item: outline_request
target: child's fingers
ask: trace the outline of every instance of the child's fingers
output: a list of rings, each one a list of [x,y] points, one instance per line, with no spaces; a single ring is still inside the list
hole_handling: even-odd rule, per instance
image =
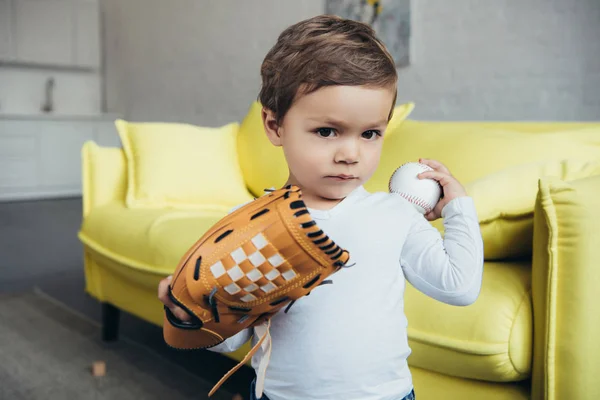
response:
[[[447,185],[449,183],[451,178],[449,174],[443,172],[437,171],[427,171],[422,173],[418,174],[418,178],[421,179],[433,179],[437,181],[443,186]]]
[[[430,213],[425,214],[425,218],[429,221],[433,221],[437,219],[437,216],[434,211],[428,212]]]
[[[185,311],[181,308],[175,305],[171,307],[169,307],[169,308],[174,315],[183,322],[191,320],[191,316]]]
[[[435,170],[443,172],[450,174],[449,170],[443,164],[438,161],[430,159],[422,158],[420,158],[419,161],[421,163],[429,166]]]
[[[163,279],[159,282],[158,289],[158,297],[161,302],[170,308],[175,305],[174,304],[170,299],[168,295],[169,291],[169,286],[172,279],[172,275],[168,277]]]
[[[160,281],[158,288],[158,298],[165,306],[169,308],[174,315],[179,319],[183,321],[188,321],[192,318],[188,313],[178,306],[173,303],[169,296],[169,286],[172,279],[172,275]]]

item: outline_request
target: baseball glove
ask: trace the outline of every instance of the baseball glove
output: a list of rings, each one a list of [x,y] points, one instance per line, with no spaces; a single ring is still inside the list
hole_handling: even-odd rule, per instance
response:
[[[301,190],[295,186],[287,186],[260,197],[231,213],[222,219],[201,237],[183,256],[173,275],[169,295],[172,301],[188,313],[192,319],[188,322],[182,322],[166,307],[163,327],[164,339],[171,347],[182,349],[196,349],[212,347],[246,328],[256,326],[268,320],[283,307],[289,307],[298,299],[308,294],[316,287],[324,283],[331,283],[326,279],[345,265],[349,258],[348,252],[337,245],[317,226],[301,198]],[[243,361],[219,382],[210,394],[255,353],[267,335],[265,333]]]

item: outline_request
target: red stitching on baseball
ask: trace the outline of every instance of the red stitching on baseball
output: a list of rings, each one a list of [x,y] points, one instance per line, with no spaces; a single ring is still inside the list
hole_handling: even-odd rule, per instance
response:
[[[395,192],[405,199],[411,203],[415,204],[423,208],[427,214],[428,213],[432,211],[432,207],[421,198],[411,195],[409,195],[405,193]]]
[[[433,208],[424,200],[415,196],[406,194],[406,193],[397,192],[392,189],[392,179],[388,183],[388,188],[390,192],[396,193],[411,203],[415,204],[421,207],[425,210],[425,213],[429,213]],[[424,164],[418,163],[422,172],[433,170],[432,168]],[[412,163],[410,162],[406,162],[398,167],[392,174],[392,176],[401,168],[405,165]],[[437,182],[440,187],[441,189],[441,185]]]

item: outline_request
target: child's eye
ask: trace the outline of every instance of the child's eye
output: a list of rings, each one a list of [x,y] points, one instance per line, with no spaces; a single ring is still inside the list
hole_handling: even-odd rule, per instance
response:
[[[377,130],[370,130],[363,132],[362,137],[369,140],[373,140],[381,136],[381,132]]]
[[[322,137],[327,138],[333,137],[335,133],[335,130],[332,128],[318,128],[316,131],[317,134]]]

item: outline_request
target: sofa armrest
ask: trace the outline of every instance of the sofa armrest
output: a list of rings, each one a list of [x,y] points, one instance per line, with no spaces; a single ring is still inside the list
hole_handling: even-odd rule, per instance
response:
[[[532,288],[534,315],[534,351],[532,385],[532,399],[556,400],[565,399],[600,399],[600,312],[595,308],[599,305],[600,283],[600,191],[600,175],[569,182],[553,178],[539,180],[539,189],[534,212],[534,234],[532,276]]]
[[[124,202],[127,185],[126,162],[125,157],[121,148],[104,147],[98,146],[94,141],[87,141],[82,148],[82,169],[83,217],[85,218],[93,208],[114,201]]]

